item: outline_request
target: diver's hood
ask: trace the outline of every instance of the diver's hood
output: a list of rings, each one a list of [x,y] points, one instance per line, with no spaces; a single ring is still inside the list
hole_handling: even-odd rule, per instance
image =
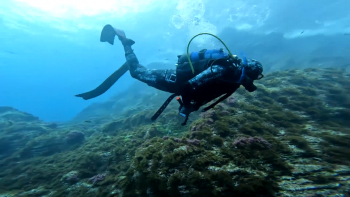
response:
[[[252,59],[248,59],[246,65],[243,65],[245,68],[246,75],[253,80],[259,80],[263,78],[263,73],[262,75],[263,70],[263,66],[262,65],[259,61]]]
[[[242,65],[241,68],[241,75],[239,80],[240,81],[236,82],[244,86],[247,91],[252,92],[256,90],[258,88],[253,84],[254,80],[254,79],[251,78],[252,74],[255,76],[255,73],[251,73],[251,69],[247,66],[246,65]]]

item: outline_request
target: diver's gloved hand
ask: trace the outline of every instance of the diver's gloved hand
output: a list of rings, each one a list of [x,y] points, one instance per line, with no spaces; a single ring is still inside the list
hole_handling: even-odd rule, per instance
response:
[[[257,91],[257,87],[253,84],[248,85],[250,86],[244,86],[246,90],[250,92],[254,92],[256,89]]]
[[[195,102],[195,103],[192,103],[191,104],[194,93],[195,90],[191,84],[192,83],[186,82],[180,86],[178,94],[181,95],[182,99],[183,105],[179,111],[180,111],[180,115],[186,118],[191,112],[196,111],[198,110],[200,106]]]
[[[248,76],[245,76],[243,80],[242,84],[245,88],[247,91],[252,92],[258,89],[257,88],[253,83],[255,81],[251,80]]]
[[[187,107],[184,106],[180,109],[179,114],[183,117],[185,118],[188,117],[191,112],[195,111],[195,107],[192,105],[191,105]]]

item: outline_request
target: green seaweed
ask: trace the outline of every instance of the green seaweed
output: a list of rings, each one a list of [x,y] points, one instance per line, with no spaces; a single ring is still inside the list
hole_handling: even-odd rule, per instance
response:
[[[295,75],[291,77],[289,81],[290,82],[294,84],[302,86],[306,84],[308,80],[306,76],[300,75]]]
[[[328,162],[336,164],[350,165],[350,150],[349,148],[337,147],[324,147],[323,150],[323,155],[324,153],[323,159]]]
[[[257,121],[256,122],[252,122],[245,124],[244,125],[240,127],[239,132],[244,134],[252,136],[261,135],[276,135],[278,134],[278,130],[276,128],[265,125],[261,122]]]
[[[312,96],[316,96],[317,94],[317,90],[313,88],[307,87],[299,87],[299,90],[301,90],[304,96],[305,95]]]
[[[338,136],[325,133],[326,134],[321,134],[320,137],[324,140],[333,145],[337,146],[348,147],[350,143],[350,135],[346,135]]]
[[[281,103],[284,104],[288,104],[289,102],[289,101],[288,97],[284,96],[280,96],[282,97],[278,97],[276,100],[276,101]]]
[[[297,70],[275,72],[267,74],[264,80],[257,82],[258,90],[251,94],[243,88],[237,90],[239,101],[234,105],[230,106],[223,103],[214,108],[213,120],[202,118],[195,111],[189,121],[189,127],[181,127],[178,115],[178,103],[173,101],[155,123],[149,120],[155,111],[138,107],[131,108],[122,115],[113,120],[105,120],[100,124],[81,127],[77,125],[65,125],[63,130],[52,129],[47,131],[41,126],[27,126],[38,130],[38,136],[25,136],[21,131],[27,129],[20,125],[6,126],[2,133],[0,156],[4,157],[0,162],[0,167],[6,170],[0,171],[0,191],[34,191],[41,186],[46,189],[29,195],[47,195],[50,189],[52,196],[118,196],[122,193],[125,197],[150,195],[167,197],[178,196],[273,196],[277,193],[285,193],[291,196],[297,194],[290,191],[279,191],[278,183],[284,175],[297,179],[309,179],[314,184],[322,185],[341,180],[323,172],[338,173],[335,168],[339,165],[350,165],[349,150],[350,136],[349,121],[350,117],[349,78],[344,72],[321,69],[307,69],[303,71]],[[268,149],[257,146],[235,147],[232,142],[240,136],[262,137],[272,145]],[[72,128],[84,130],[86,137],[85,143],[68,147],[64,144],[56,143],[66,135]],[[291,164],[297,164],[302,160],[307,165],[322,165],[320,172],[307,172],[303,174],[293,174]],[[79,171],[79,179],[77,184],[61,182],[61,178],[70,171]],[[100,173],[108,173],[104,180],[89,186],[88,179]],[[13,149],[11,155],[3,155],[16,139],[24,145],[18,149]],[[165,94],[160,96],[155,95],[148,98],[150,102],[160,103],[169,95]],[[188,143],[189,139],[201,140],[200,145]],[[304,152],[292,151],[292,144]],[[91,129],[101,127],[101,132]],[[305,124],[313,125],[305,130]],[[339,192],[344,188],[341,182]]]
[[[317,155],[317,152],[309,146],[309,144],[306,140],[301,137],[295,136],[289,136],[291,137],[286,137],[287,141],[288,139],[290,143],[301,149],[305,151],[304,156],[309,157],[309,156],[312,157]]]
[[[212,132],[209,127],[203,127],[202,129],[198,131],[194,131],[191,135],[192,137],[200,140],[202,139],[206,139],[210,138],[211,135],[212,137]]]
[[[331,183],[337,181],[337,178],[333,176],[318,175],[309,177],[307,178],[312,181],[316,184],[324,184]]]
[[[230,135],[231,133],[231,131],[228,123],[221,120],[214,122],[214,128],[216,129],[216,133],[222,137],[226,137]]]
[[[280,90],[280,94],[286,96],[300,96],[301,94],[301,93],[298,89],[294,88],[284,88]]]
[[[224,138],[218,136],[214,136],[210,139],[210,143],[215,144],[213,145],[219,146],[219,147],[223,145],[224,141]]]

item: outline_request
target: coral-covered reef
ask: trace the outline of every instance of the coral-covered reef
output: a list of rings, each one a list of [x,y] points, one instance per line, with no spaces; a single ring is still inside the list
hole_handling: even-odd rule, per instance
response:
[[[83,112],[72,122],[64,124],[46,123],[31,115],[8,107],[0,107],[0,196],[82,196],[86,197],[105,196],[131,197],[136,196],[164,197],[211,196],[215,197],[234,196],[286,196],[337,196],[350,195],[350,85],[350,74],[339,69],[320,69],[311,68],[303,70],[293,70],[274,72],[267,75],[257,85],[259,89],[252,94],[241,88],[229,98],[205,113],[196,112],[192,114],[187,126],[181,126],[182,119],[178,114],[178,105],[176,101],[172,102],[156,122],[151,122],[150,118],[169,94],[156,91],[150,95],[137,95],[137,102],[123,102],[122,98],[111,101],[105,106],[116,106],[123,103],[123,110],[119,112],[102,116],[97,116],[98,104],[86,109],[87,116]],[[125,100],[135,98],[134,94],[124,94]]]

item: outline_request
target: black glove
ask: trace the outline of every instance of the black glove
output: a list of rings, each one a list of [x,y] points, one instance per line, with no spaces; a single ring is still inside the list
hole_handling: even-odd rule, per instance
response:
[[[258,89],[257,88],[252,82],[251,84],[243,85],[247,91],[252,92]]]
[[[247,76],[246,75],[242,83],[242,84],[245,88],[247,91],[252,92],[256,90],[257,90],[257,88],[253,83],[254,81],[252,80]]]
[[[191,112],[193,112],[193,108],[190,106],[191,107],[187,107],[183,106],[179,111],[180,115],[185,118],[188,117]]]

